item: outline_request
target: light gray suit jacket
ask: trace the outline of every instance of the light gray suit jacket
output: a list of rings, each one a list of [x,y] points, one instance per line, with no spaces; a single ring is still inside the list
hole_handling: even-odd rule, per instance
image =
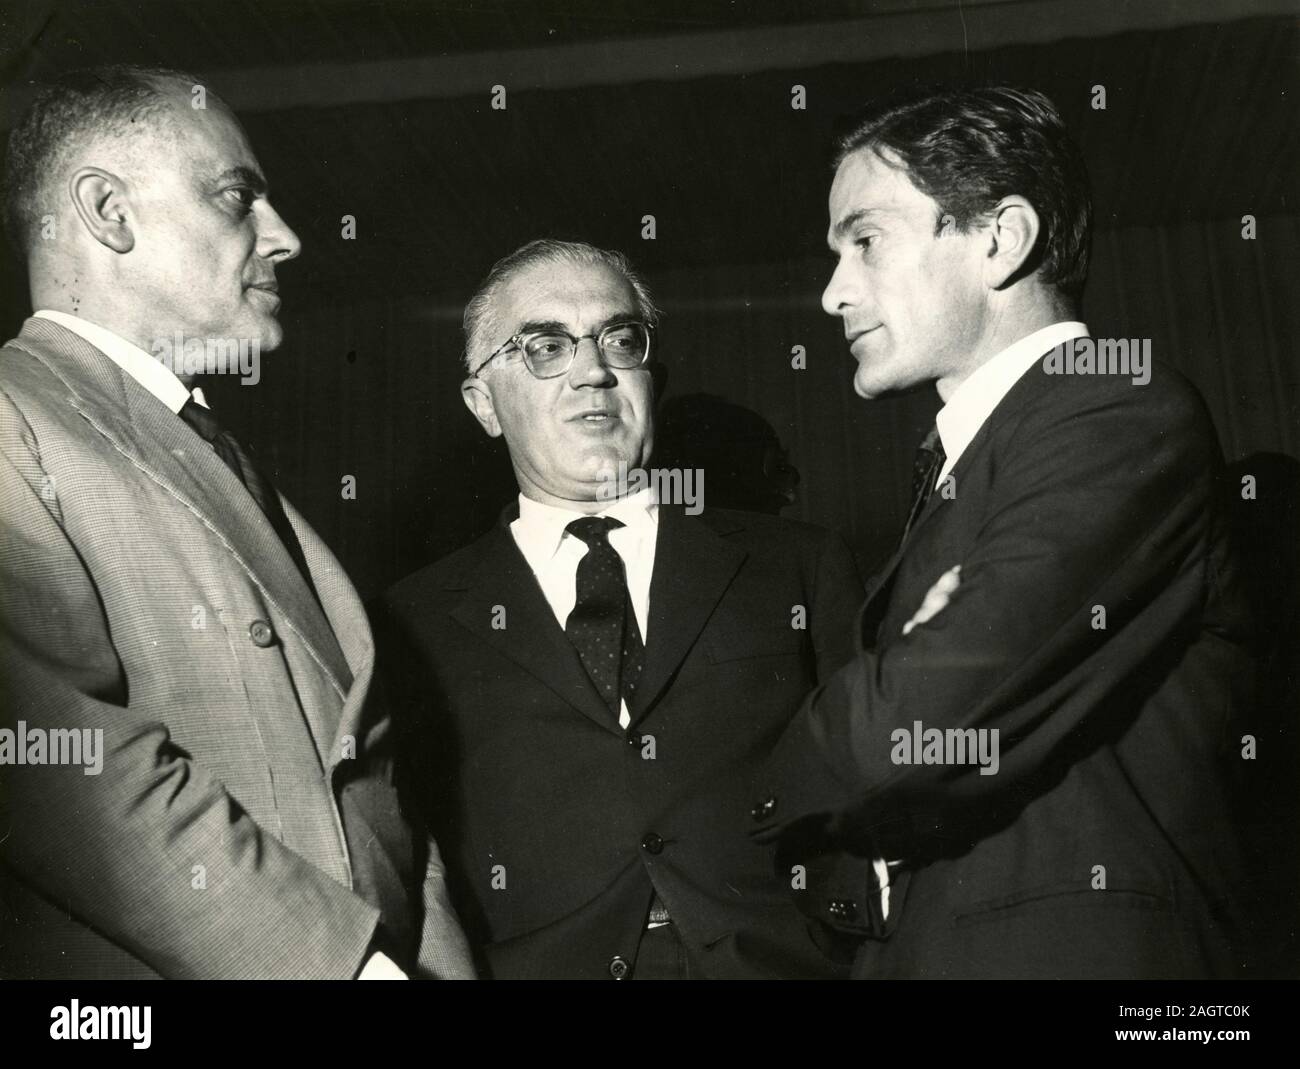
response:
[[[436,845],[403,822],[391,784],[387,721],[367,700],[373,664],[372,634],[360,601],[338,562],[291,505],[284,505],[308,561],[319,604],[253,499],[206,442],[105,355],[58,324],[33,317],[0,353],[0,726],[30,740],[34,731],[103,731],[103,771],[45,764],[0,764],[0,976],[248,978],[354,976],[367,958],[383,911],[410,909],[410,964],[430,976],[472,976],[465,940],[448,903]],[[369,875],[366,888],[356,886],[359,860]]]

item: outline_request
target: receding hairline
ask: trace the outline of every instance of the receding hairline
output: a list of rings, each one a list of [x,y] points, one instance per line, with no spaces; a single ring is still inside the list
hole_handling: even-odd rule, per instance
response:
[[[140,111],[140,118],[112,123],[94,130],[77,145],[73,143],[64,144],[63,155],[66,162],[79,160],[81,165],[96,166],[95,161],[87,156],[106,148],[119,147],[129,155],[160,140],[175,145],[183,141],[187,133],[186,119],[196,110],[188,106],[188,79],[151,76],[146,79],[160,96],[144,105]],[[204,111],[218,110],[242,131],[242,127],[232,109],[213,94],[208,94]]]
[[[639,314],[640,302],[635,288],[627,276],[611,264],[599,261],[586,261],[579,257],[560,254],[550,260],[540,260],[518,266],[484,293],[485,303],[475,325],[475,337],[480,336],[485,328],[500,327],[501,309],[515,287],[528,281],[529,277],[564,264],[582,270],[600,271],[617,283],[626,297],[631,315]],[[523,330],[533,329],[562,328],[565,323],[545,315],[535,315],[530,311],[516,329]],[[585,286],[580,289],[572,288],[560,291],[561,300],[575,294],[579,297],[597,292],[593,288]],[[620,312],[604,318],[603,325],[625,318],[625,313]]]
[[[494,305],[507,290],[524,282],[532,276],[557,266],[569,266],[580,270],[602,272],[613,279],[626,290],[634,305],[638,303],[636,289],[626,274],[613,264],[598,260],[589,260],[580,256],[560,253],[549,259],[541,259],[515,267],[485,292]]]
[[[499,322],[498,310],[505,291],[533,273],[558,264],[568,264],[580,268],[601,268],[624,285],[634,314],[646,316],[653,324],[660,314],[648,286],[625,254],[581,242],[568,242],[544,239],[520,247],[497,262],[467,303],[464,316],[465,339],[464,364],[470,369],[476,357],[480,359],[491,343],[482,339],[485,331]],[[511,262],[523,255],[523,262]]]
[[[144,177],[150,165],[150,154],[188,156],[186,111],[216,112],[242,132],[242,127],[227,103],[201,79],[186,71],[172,68],[110,63],[66,72],[38,89],[37,96],[9,132],[4,194],[5,228],[14,251],[25,260],[44,247],[36,238],[41,217],[65,202],[63,186],[80,168],[91,168]],[[196,99],[196,87],[202,87],[202,101]]]

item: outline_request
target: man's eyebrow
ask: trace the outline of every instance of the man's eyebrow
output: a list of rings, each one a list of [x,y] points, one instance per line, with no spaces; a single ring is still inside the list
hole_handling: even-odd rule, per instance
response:
[[[527,320],[518,328],[517,333],[529,333],[541,331],[558,331],[567,332],[567,324],[554,320]]]
[[[530,320],[523,323],[518,329],[518,333],[530,333],[542,331],[553,331],[567,333],[572,333],[568,324],[562,321],[550,320]],[[622,312],[607,317],[596,326],[592,333],[598,334],[603,330],[611,325],[630,322],[637,320],[637,314],[633,312]]]
[[[252,168],[242,165],[238,165],[225,171],[215,179],[218,185],[223,185],[229,182],[238,181],[249,187],[257,194],[264,195],[268,188],[266,180],[260,172]]]
[[[613,325],[637,321],[639,320],[638,313],[634,312],[624,312],[612,315],[604,319],[596,328],[595,334]]]
[[[842,237],[866,217],[879,216],[891,214],[888,209],[880,208],[862,208],[854,211],[843,217],[834,225],[828,242],[834,251],[834,240]]]

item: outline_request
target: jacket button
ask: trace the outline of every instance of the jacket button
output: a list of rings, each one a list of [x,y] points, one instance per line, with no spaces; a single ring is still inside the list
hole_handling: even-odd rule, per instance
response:
[[[644,850],[653,855],[657,855],[661,853],[664,847],[664,840],[657,834],[652,832],[646,835],[643,839],[641,845]]]
[[[249,635],[253,644],[261,648],[271,647],[276,639],[271,625],[264,620],[258,619],[252,622],[249,627]]]
[[[775,812],[777,805],[777,799],[774,797],[769,797],[753,805],[751,812],[752,819],[756,821],[761,821],[769,817]]]
[[[616,980],[624,980],[630,975],[631,968],[627,960],[620,955],[616,955],[610,961],[608,967],[608,971],[611,977]]]
[[[833,919],[844,921],[850,921],[856,918],[858,911],[856,903],[849,900],[829,900],[826,907],[828,913]]]

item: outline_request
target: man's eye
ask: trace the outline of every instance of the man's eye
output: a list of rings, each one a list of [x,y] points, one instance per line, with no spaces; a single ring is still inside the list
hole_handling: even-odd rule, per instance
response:
[[[256,198],[256,195],[250,187],[233,187],[225,192],[239,203],[241,207],[247,211],[251,209]]]
[[[855,244],[860,248],[864,250],[871,248],[875,239],[875,235],[865,235],[857,238]]]
[[[561,339],[553,338],[540,338],[535,340],[529,348],[532,355],[536,357],[552,357],[560,354],[564,348],[564,343]]]

